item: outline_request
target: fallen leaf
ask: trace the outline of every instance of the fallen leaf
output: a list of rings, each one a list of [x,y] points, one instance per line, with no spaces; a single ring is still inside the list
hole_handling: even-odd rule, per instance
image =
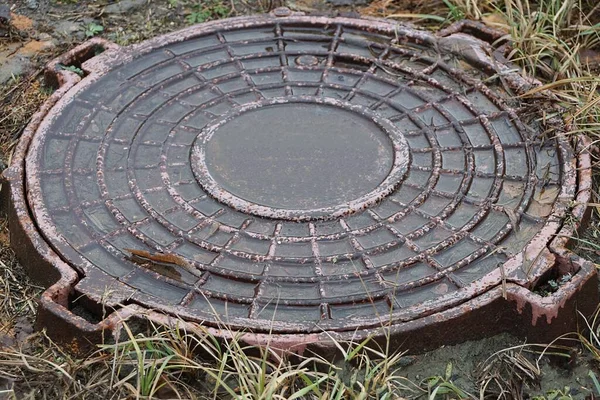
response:
[[[15,337],[18,343],[25,343],[28,338],[34,331],[33,323],[26,317],[18,317],[15,324],[13,329],[15,333]]]
[[[519,231],[518,218],[517,214],[513,211],[513,210],[505,208],[504,211],[508,217],[512,226],[515,231]]]
[[[551,214],[555,201],[559,193],[560,189],[558,186],[551,186],[536,192],[533,197],[528,209],[528,213],[540,217],[546,217]]]
[[[595,70],[600,68],[600,52],[594,50],[588,49],[580,49],[578,53],[580,60],[581,64],[585,65],[591,69]]]
[[[11,348],[15,346],[16,342],[14,338],[8,335],[1,333],[0,334],[0,349],[3,348]]]
[[[506,33],[509,33],[508,24],[504,14],[500,13],[493,13],[487,14],[482,16],[482,20],[485,24],[500,30]]]

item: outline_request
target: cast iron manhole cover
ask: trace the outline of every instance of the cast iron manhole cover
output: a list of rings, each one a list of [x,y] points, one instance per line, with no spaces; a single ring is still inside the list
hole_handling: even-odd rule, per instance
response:
[[[200,25],[126,49],[100,41],[90,42],[52,63],[50,76],[63,84],[27,130],[8,173],[13,203],[11,229],[17,252],[33,274],[55,285],[43,296],[42,321],[66,321],[82,331],[111,327],[110,318],[94,326],[103,310],[152,310],[212,326],[276,335],[291,342],[317,342],[329,334],[363,337],[385,324],[400,337],[405,333],[428,332],[410,344],[411,348],[465,339],[475,334],[551,323],[563,306],[571,319],[577,293],[595,272],[591,266],[564,251],[566,238],[574,232],[589,195],[589,159],[584,155],[577,160],[560,121],[552,121],[553,130],[538,121],[544,113],[534,108],[525,119],[515,111],[515,96],[532,85],[491,55],[492,47],[461,32],[444,38],[385,21],[288,15],[241,18]],[[544,297],[534,289],[545,279],[554,279],[561,287]],[[81,79],[58,65],[79,62],[87,75]],[[455,335],[446,331],[454,323]]]

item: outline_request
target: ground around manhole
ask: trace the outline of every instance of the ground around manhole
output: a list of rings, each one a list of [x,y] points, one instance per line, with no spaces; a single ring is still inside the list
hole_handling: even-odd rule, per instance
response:
[[[119,346],[110,346],[85,359],[73,358],[33,329],[36,301],[41,289],[31,284],[8,246],[8,233],[4,222],[0,235],[0,398],[28,399],[49,398],[232,398],[242,394],[248,398],[269,398],[268,384],[274,385],[273,394],[286,393],[278,398],[291,397],[291,387],[296,388],[297,398],[333,398],[333,393],[342,393],[343,398],[357,398],[367,384],[373,385],[371,398],[382,398],[386,392],[379,389],[390,387],[396,390],[392,398],[506,398],[590,399],[600,395],[598,338],[582,329],[582,337],[575,333],[559,344],[533,344],[505,335],[438,349],[430,353],[393,358],[386,374],[378,372],[382,364],[353,354],[330,368],[336,368],[325,374],[309,363],[300,368],[273,361],[226,362],[209,364],[184,352],[194,347],[171,332],[151,332]],[[12,3],[0,3],[0,168],[8,163],[11,151],[32,114],[52,92],[43,82],[43,64],[88,38],[100,36],[121,45],[127,45],[195,23],[231,16],[262,12],[281,4],[302,12],[358,12],[377,16],[394,15],[414,21],[417,15],[427,15],[419,21],[442,25],[465,16],[477,16],[472,7],[488,10],[490,2],[454,1],[383,0],[370,3],[362,0],[289,0],[235,0],[231,1],[209,0],[123,0],[119,2],[76,0],[25,0]],[[583,255],[594,261],[600,260],[600,230],[597,217],[593,217],[587,230],[578,241]],[[578,52],[583,69],[592,70],[600,65],[593,39],[587,48]],[[588,35],[599,35],[593,28],[600,18],[597,5],[592,4],[575,10],[587,18]],[[482,19],[490,24],[505,24],[508,12],[505,7],[503,12],[486,12]],[[566,78],[570,75],[547,77],[557,67],[542,57],[540,73],[550,80]],[[556,11],[563,2],[544,0],[546,15]],[[233,346],[219,351],[230,354],[243,354]],[[573,88],[567,88],[564,97],[574,98]],[[267,377],[262,392],[259,387],[260,376]],[[586,110],[590,125],[598,120]],[[565,1],[567,8],[581,3]],[[593,90],[588,97],[590,104],[594,101]],[[265,365],[263,375],[255,367]],[[511,1],[522,6],[523,1]],[[206,349],[206,343],[196,344]]]

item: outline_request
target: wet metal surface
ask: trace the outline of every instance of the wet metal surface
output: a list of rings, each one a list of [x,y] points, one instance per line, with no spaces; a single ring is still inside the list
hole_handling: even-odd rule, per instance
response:
[[[527,313],[533,326],[539,318],[553,319],[595,272],[583,260],[564,262],[569,256],[554,237],[572,234],[584,212],[578,205],[587,201],[586,178],[588,171],[559,130],[542,140],[541,127],[515,113],[514,95],[532,84],[488,56],[486,44],[460,33],[444,38],[381,21],[295,16],[232,19],[196,27],[127,49],[114,47],[82,64],[88,75],[55,100],[25,136],[7,177],[16,214],[31,213],[37,229],[27,235],[50,245],[49,252],[78,273],[68,288],[96,303],[110,303],[116,310],[129,303],[202,323],[261,332],[311,334],[371,329],[391,321],[396,330],[429,328],[503,298],[516,315]],[[558,272],[574,276],[573,289],[553,305],[527,297],[541,278]],[[74,77],[63,70],[55,77],[59,83]],[[19,188],[18,179],[26,179],[27,195]],[[562,226],[567,215],[576,223]]]
[[[379,201],[393,190],[405,176],[410,157],[408,143],[398,128],[366,108],[335,99],[291,96],[284,99],[270,99],[238,107],[232,114],[204,128],[202,134],[196,139],[191,158],[192,168],[200,185],[215,199],[237,210],[263,217],[296,221],[333,219],[363,210]]]
[[[377,125],[362,118],[355,113],[317,104],[289,103],[262,108],[244,114],[218,130],[204,150],[208,173],[225,188],[252,203],[283,209],[311,209],[335,206],[352,200],[377,188],[389,173],[394,157],[392,142],[383,135],[372,137],[381,132]]]

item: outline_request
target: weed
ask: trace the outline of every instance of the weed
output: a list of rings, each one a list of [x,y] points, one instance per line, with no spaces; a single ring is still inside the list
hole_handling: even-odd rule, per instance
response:
[[[92,22],[88,24],[85,28],[85,36],[89,38],[89,37],[93,37],[103,32],[105,28],[101,25]]]
[[[493,2],[486,0],[444,0],[444,4],[448,7],[451,16],[461,16],[462,18],[466,18],[474,20],[480,20],[485,12],[491,9]]]
[[[569,273],[564,274],[553,279],[549,279],[544,282],[538,284],[534,290],[534,293],[544,297],[551,295],[553,293],[557,292],[560,287],[564,285],[572,279],[572,275]]]
[[[186,16],[186,20],[189,24],[193,24],[200,23],[214,19],[224,18],[228,16],[231,10],[220,0],[207,0],[205,1],[201,1],[197,3],[192,6],[192,11]]]
[[[596,375],[593,371],[589,370],[588,375],[592,381],[597,394],[600,396],[600,383]]]
[[[384,349],[370,338],[366,339],[359,343],[341,343],[331,338],[343,358],[340,362],[334,365],[323,359],[319,360],[322,364],[329,367],[328,380],[321,386],[327,398],[336,399],[342,398],[387,399],[395,398],[400,392],[413,395],[422,393],[422,388],[401,375],[400,362],[405,353],[399,352],[390,352],[388,339]]]
[[[452,397],[456,396],[460,399],[477,399],[474,396],[466,392],[457,386],[453,381],[453,367],[451,362],[449,362],[446,367],[444,375],[439,375],[428,377],[423,381],[422,385],[426,387],[428,398],[432,400],[439,398],[438,396],[448,396]]]
[[[59,68],[63,70],[69,71],[74,73],[82,77],[83,77],[85,73],[84,72],[82,69],[74,65],[70,65],[66,66],[66,65],[59,64]]]
[[[454,21],[459,21],[465,18],[465,15],[461,8],[455,5],[449,0],[443,0],[444,4],[448,7],[449,11],[448,16],[447,14],[446,20],[453,22]]]
[[[546,396],[533,396],[531,400],[574,400],[571,394],[572,390],[570,387],[566,386],[562,389],[557,389],[551,390],[547,392]]]
[[[584,72],[581,68],[577,54],[581,48],[587,48],[599,39],[598,30],[588,28],[584,21],[573,21],[574,15],[580,15],[577,11],[580,4],[575,0],[542,0],[536,10],[532,10],[531,5],[526,1],[520,0],[505,1],[505,11],[513,44],[513,49],[509,55],[510,58],[522,64],[528,72],[553,81],[564,78],[573,77],[575,72],[579,76]]]

